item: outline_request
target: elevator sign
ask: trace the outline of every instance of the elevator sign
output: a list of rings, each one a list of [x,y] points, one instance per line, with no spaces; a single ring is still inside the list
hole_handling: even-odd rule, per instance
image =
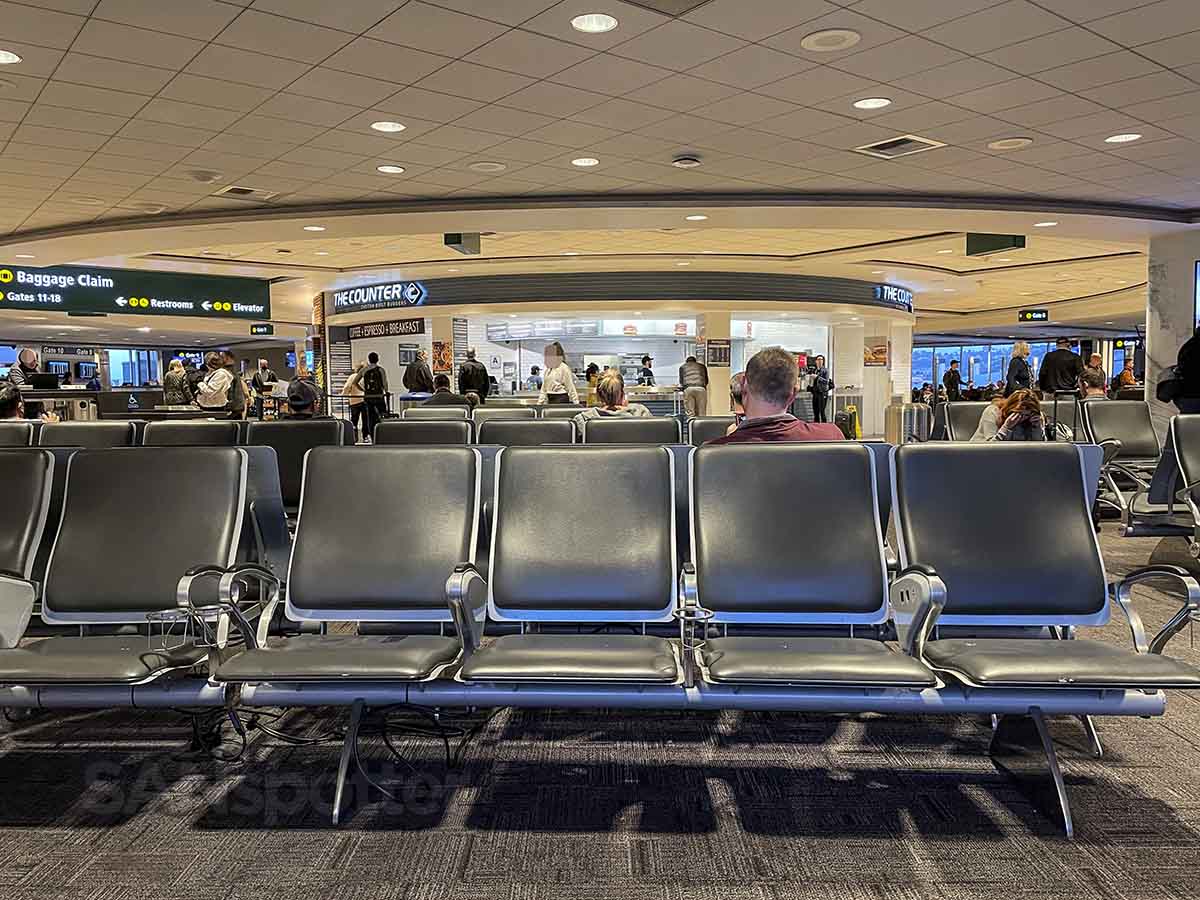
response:
[[[176,315],[215,318],[266,318],[270,316],[270,282],[258,279],[70,266],[36,268],[0,264],[0,309],[35,309],[70,313],[160,315]]]

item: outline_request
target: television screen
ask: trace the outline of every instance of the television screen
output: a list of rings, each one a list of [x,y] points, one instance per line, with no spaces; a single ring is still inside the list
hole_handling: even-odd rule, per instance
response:
[[[296,354],[293,350],[286,353],[286,363],[287,367],[294,370],[296,366]]]
[[[84,380],[89,380],[97,373],[97,364],[93,362],[75,362],[75,373],[78,378]]]
[[[61,377],[70,373],[70,365],[67,361],[51,360],[46,363],[47,371]]]

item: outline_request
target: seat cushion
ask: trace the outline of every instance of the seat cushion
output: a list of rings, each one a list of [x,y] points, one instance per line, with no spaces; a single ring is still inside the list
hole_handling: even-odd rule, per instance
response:
[[[937,683],[932,672],[915,659],[893,650],[884,643],[871,639],[805,637],[730,637],[707,640],[700,652],[700,658],[711,682],[732,682],[913,687],[931,687]]]
[[[462,677],[469,681],[556,681],[561,680],[639,682],[674,682],[678,675],[678,664],[670,642],[662,638],[640,635],[512,635],[501,637],[476,652],[463,666]]]
[[[158,647],[158,639],[143,635],[122,636],[56,637],[35,642],[23,647],[0,651],[0,683],[25,685],[36,684],[134,684],[150,680],[167,670],[192,667],[206,660],[207,650],[190,644],[169,648]]]
[[[1133,516],[1141,518],[1161,517],[1167,520],[1159,524],[1173,525],[1190,534],[1193,525],[1192,518],[1188,508],[1183,501],[1175,501],[1170,515],[1166,503],[1158,504],[1149,502],[1148,495],[1143,492],[1138,492],[1133,498],[1130,507]]]
[[[461,646],[456,639],[432,635],[386,636],[339,635],[335,636],[299,635],[273,643],[266,647],[245,651],[222,663],[212,677],[219,682],[316,681],[335,680],[421,680],[429,677],[436,669],[457,659]]]
[[[938,640],[926,644],[925,661],[936,670],[945,672],[964,682],[984,687],[1039,687],[1137,689],[1200,688],[1200,671],[1163,655],[1142,654],[1096,640],[1075,640],[980,638]]]

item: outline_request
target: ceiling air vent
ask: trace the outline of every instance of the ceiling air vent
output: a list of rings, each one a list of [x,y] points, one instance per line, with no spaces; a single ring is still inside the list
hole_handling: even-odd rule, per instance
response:
[[[932,140],[914,135],[903,135],[898,137],[854,148],[854,152],[883,159],[892,159],[926,151],[946,146],[945,143]]]
[[[222,196],[230,198],[254,202],[262,202],[277,196],[278,192],[236,185],[232,185],[215,192],[214,196]]]

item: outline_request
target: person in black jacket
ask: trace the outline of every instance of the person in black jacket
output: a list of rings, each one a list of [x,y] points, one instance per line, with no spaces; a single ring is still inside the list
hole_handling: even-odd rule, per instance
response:
[[[466,354],[466,360],[460,367],[458,378],[458,386],[459,394],[464,395],[473,392],[478,395],[481,404],[485,403],[491,386],[487,368],[476,359],[476,353],[475,349],[469,349]]]
[[[1176,376],[1180,381],[1179,395],[1173,401],[1181,413],[1189,414],[1200,412],[1200,327],[1198,327],[1192,336],[1180,347],[1177,358]]]
[[[422,351],[418,351],[416,359],[406,367],[402,380],[404,388],[411,393],[432,393],[435,389],[432,373],[426,360],[426,354]]]
[[[1011,360],[1007,371],[1003,394],[1006,398],[1019,390],[1026,390],[1032,388],[1032,369],[1028,361],[1031,351],[1028,343],[1024,341],[1018,341],[1013,345]]]
[[[420,405],[425,406],[464,406],[469,407],[473,405],[470,399],[466,396],[452,392],[449,376],[439,373],[434,379],[434,391],[431,397]]]
[[[1075,393],[1079,392],[1084,366],[1082,359],[1070,349],[1070,341],[1064,337],[1057,340],[1057,348],[1043,358],[1039,374],[1038,386],[1047,399],[1051,399],[1056,392],[1068,392]]]
[[[943,377],[943,384],[945,388],[947,401],[952,402],[958,401],[962,399],[962,379],[958,360],[951,360],[948,369]]]

